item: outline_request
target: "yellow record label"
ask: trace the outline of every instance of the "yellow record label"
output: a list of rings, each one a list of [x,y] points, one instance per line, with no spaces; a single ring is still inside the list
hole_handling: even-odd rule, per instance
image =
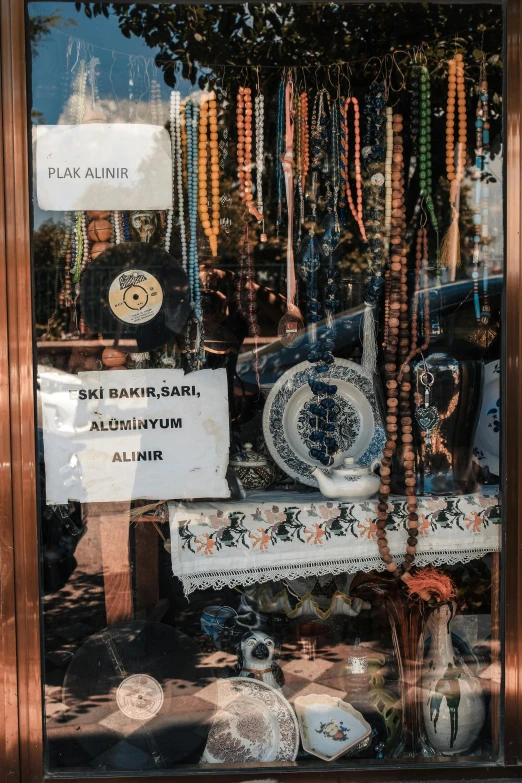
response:
[[[163,290],[157,278],[144,270],[128,270],[116,276],[109,289],[109,306],[114,316],[125,323],[135,325],[145,324],[151,321],[160,311],[163,301]]]

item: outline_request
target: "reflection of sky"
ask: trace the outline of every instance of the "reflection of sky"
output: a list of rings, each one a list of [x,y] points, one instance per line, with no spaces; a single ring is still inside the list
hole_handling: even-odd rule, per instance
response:
[[[88,20],[83,10],[77,12],[73,3],[41,2],[28,2],[29,16],[49,16],[59,13],[63,21],[37,44],[37,54],[32,61],[32,109],[35,114],[34,121],[47,124],[64,123],[70,96],[70,76],[78,59],[98,58],[100,62],[97,66],[97,86],[101,105],[108,110],[111,121],[129,122],[152,122],[149,105],[151,80],[156,78],[161,88],[162,123],[167,121],[170,90],[164,83],[162,74],[154,67],[154,58],[158,50],[149,48],[141,38],[133,37],[128,39],[120,33],[117,18],[111,10],[108,19],[101,15]],[[40,211],[35,201],[35,229],[55,213]],[[183,95],[188,93],[190,84],[180,80],[178,87]],[[134,86],[128,83],[132,79]]]
[[[120,33],[117,17],[109,7],[109,19],[101,15],[88,20],[82,8],[79,13],[71,2],[46,2],[29,2],[28,9],[31,16],[46,16],[59,13],[63,21],[38,44],[38,54],[33,59],[32,85],[33,95],[32,109],[42,115],[35,121],[50,124],[67,122],[67,109],[70,99],[70,76],[78,57],[88,60],[94,57],[99,59],[97,81],[100,105],[110,122],[151,122],[150,95],[150,81],[156,78],[161,90],[161,123],[167,122],[170,90],[154,66],[154,58],[159,50],[148,47],[140,37],[128,39]],[[497,151],[489,167],[497,182],[490,184],[489,208],[490,262],[492,266],[503,267],[502,155]],[[54,214],[41,211],[35,202],[35,228]],[[474,180],[469,176],[464,180],[469,189],[468,207],[474,207]],[[187,95],[192,85],[180,78],[177,86],[183,95]],[[471,258],[463,258],[466,267]],[[470,165],[469,174],[474,170]]]

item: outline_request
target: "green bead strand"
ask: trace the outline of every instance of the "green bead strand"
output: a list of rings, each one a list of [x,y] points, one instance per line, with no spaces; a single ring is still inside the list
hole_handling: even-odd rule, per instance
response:
[[[431,146],[431,96],[429,72],[425,66],[420,66],[419,71],[420,127],[419,132],[419,179],[421,194],[424,198],[426,207],[434,230],[438,231],[438,224],[432,196],[432,169]]]

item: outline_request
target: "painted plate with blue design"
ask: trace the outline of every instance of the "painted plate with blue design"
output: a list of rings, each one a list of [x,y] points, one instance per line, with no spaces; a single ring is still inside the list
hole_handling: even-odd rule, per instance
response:
[[[310,456],[309,451],[314,444],[310,441],[311,426],[309,422],[309,406],[315,399],[307,382],[313,365],[305,361],[288,370],[274,385],[266,401],[263,414],[263,433],[268,448],[273,459],[286,474],[308,486],[317,487],[317,480],[309,473],[321,464]],[[338,387],[334,397],[337,428],[335,436],[341,447],[334,460],[334,467],[342,464],[345,457],[352,456],[359,465],[368,465],[376,458],[381,456],[385,440],[385,433],[372,381],[362,370],[360,365],[348,360],[336,358],[327,380]]]

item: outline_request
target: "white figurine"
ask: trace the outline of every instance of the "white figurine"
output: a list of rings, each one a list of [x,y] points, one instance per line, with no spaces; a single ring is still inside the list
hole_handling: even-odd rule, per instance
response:
[[[274,640],[264,632],[253,630],[245,634],[237,646],[238,659],[237,664],[236,676],[257,679],[276,689],[281,689],[284,684],[284,676],[281,668],[274,662],[275,646]]]

